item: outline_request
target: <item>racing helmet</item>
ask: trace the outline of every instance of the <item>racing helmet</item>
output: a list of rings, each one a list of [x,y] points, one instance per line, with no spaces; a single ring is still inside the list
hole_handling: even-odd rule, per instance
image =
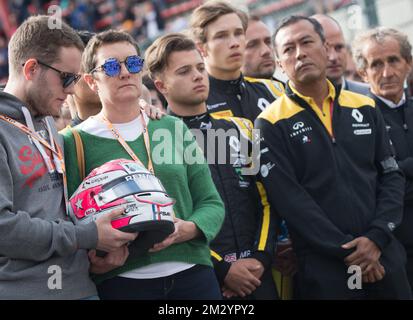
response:
[[[110,161],[95,169],[85,178],[69,200],[69,214],[76,224],[86,224],[118,208],[124,208],[124,213],[112,220],[112,227],[124,232],[139,232],[138,236],[132,244],[136,252],[144,253],[156,243],[162,242],[166,237],[174,231],[173,212],[174,200],[168,196],[160,180],[143,167],[134,161],[125,159],[119,159]]]

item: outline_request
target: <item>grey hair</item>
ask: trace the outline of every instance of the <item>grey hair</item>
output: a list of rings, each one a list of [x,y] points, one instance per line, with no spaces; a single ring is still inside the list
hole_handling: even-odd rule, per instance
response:
[[[352,50],[353,48],[353,56],[358,70],[365,70],[367,61],[363,55],[363,49],[368,41],[374,41],[379,44],[383,43],[385,39],[389,37],[395,40],[399,43],[401,56],[409,63],[412,61],[412,47],[408,39],[407,35],[395,29],[386,27],[380,27],[367,31],[357,36],[353,43]]]

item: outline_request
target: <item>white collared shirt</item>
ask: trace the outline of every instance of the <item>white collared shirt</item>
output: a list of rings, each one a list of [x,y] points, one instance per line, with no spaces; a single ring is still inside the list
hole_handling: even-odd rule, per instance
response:
[[[395,109],[403,105],[406,101],[406,96],[404,92],[403,95],[400,101],[396,104],[393,102],[382,97],[378,96],[379,99],[383,101],[386,105],[392,109]]]

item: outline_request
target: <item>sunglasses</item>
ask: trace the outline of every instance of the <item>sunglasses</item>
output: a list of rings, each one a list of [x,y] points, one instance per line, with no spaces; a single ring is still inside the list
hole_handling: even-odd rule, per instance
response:
[[[49,65],[38,60],[36,61],[41,65],[53,70],[59,73],[62,83],[63,88],[65,88],[69,87],[72,83],[75,84],[78,82],[81,77],[81,75],[79,74],[64,72],[53,67]]]
[[[104,64],[93,69],[90,73],[97,72],[100,68],[104,71],[106,75],[110,77],[114,77],[119,75],[121,70],[121,64],[124,63],[128,72],[132,74],[136,74],[142,71],[144,63],[144,59],[136,55],[128,56],[124,61],[120,61],[115,58],[110,58],[106,60]]]

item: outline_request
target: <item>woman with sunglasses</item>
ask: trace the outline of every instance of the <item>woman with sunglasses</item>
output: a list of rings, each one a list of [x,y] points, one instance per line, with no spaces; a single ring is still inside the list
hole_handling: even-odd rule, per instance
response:
[[[102,111],[76,127],[82,139],[84,147],[86,175],[95,168],[111,160],[121,158],[132,159],[143,164],[159,178],[170,196],[176,200],[174,207],[176,219],[174,232],[161,243],[157,244],[146,254],[136,257],[128,256],[127,249],[120,250],[115,258],[112,253],[111,258],[98,258],[93,251],[90,255],[92,267],[101,299],[221,299],[221,294],[211,263],[208,243],[218,232],[223,221],[224,211],[222,202],[212,181],[208,166],[204,161],[203,155],[187,127],[179,119],[166,115],[161,120],[151,121],[137,106],[141,94],[143,59],[139,56],[140,50],[131,36],[123,32],[110,30],[96,35],[90,40],[82,56],[82,68],[89,71],[84,77],[90,88],[98,94],[102,103]],[[72,134],[68,131],[64,136],[69,195],[73,193],[81,182],[77,162],[75,144]],[[118,263],[122,263],[126,260],[123,266],[114,268]]]

